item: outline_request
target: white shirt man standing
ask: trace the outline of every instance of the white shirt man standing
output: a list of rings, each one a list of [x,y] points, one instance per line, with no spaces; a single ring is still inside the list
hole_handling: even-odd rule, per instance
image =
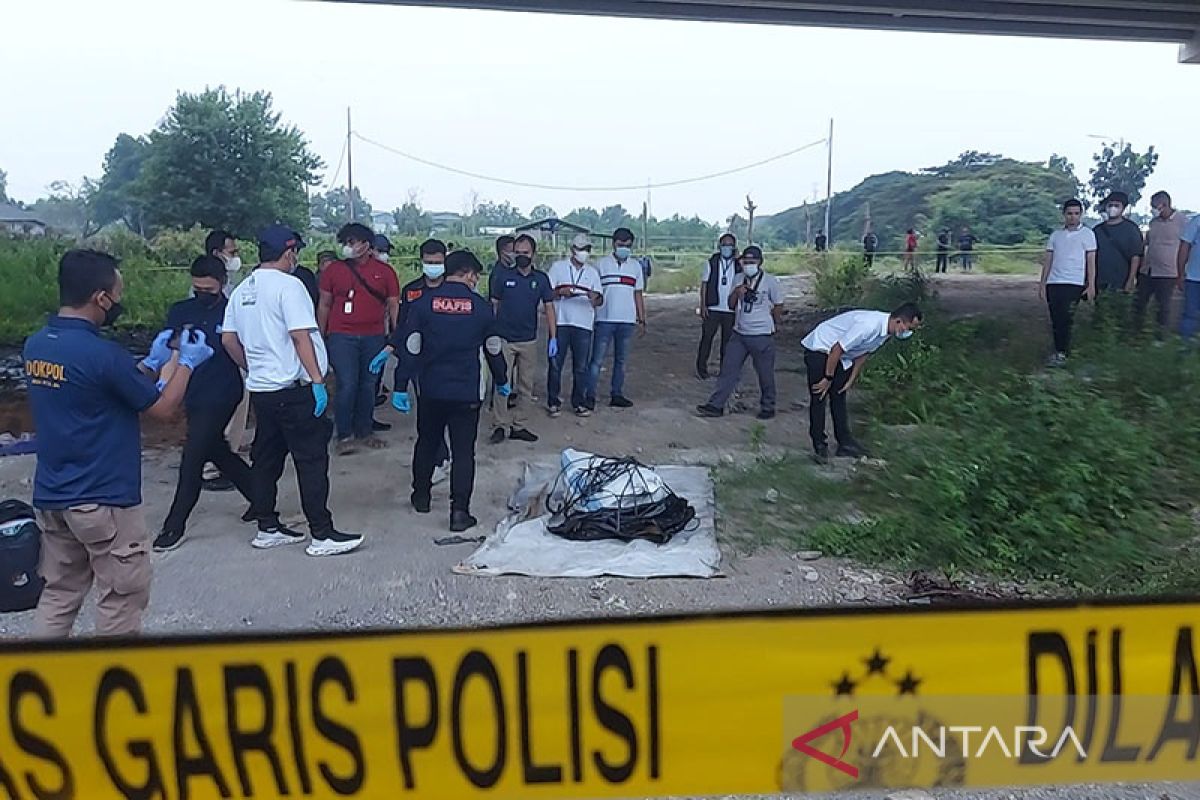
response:
[[[594,410],[599,375],[611,341],[613,348],[613,362],[610,390],[610,406],[618,408],[628,408],[634,404],[624,395],[624,380],[629,344],[635,330],[645,331],[644,286],[644,272],[641,261],[632,257],[634,234],[627,228],[619,228],[613,232],[614,252],[599,260],[596,267],[604,296],[603,304],[596,310],[595,332],[585,401],[589,410]]]
[[[1054,232],[1047,244],[1039,288],[1039,296],[1047,302],[1051,319],[1055,351],[1047,365],[1057,367],[1065,364],[1070,348],[1074,308],[1082,297],[1090,301],[1096,297],[1096,261],[1097,241],[1094,232],[1082,224],[1083,204],[1077,199],[1072,199],[1063,204],[1064,227]]]
[[[714,337],[720,332],[720,360],[724,359],[729,339],[732,335],[736,314],[729,310],[728,302],[735,278],[742,272],[737,259],[737,239],[732,233],[724,233],[718,241],[718,252],[709,257],[703,270],[699,292],[699,308],[702,321],[702,332],[696,360],[696,375],[699,380],[709,379],[708,365]]]
[[[549,361],[547,394],[549,415],[556,418],[561,412],[561,379],[568,355],[572,360],[573,377],[571,404],[576,416],[585,417],[591,415],[586,400],[596,307],[604,302],[598,271],[588,264],[592,248],[591,240],[584,234],[577,234],[572,241],[570,258],[555,262],[547,273],[554,291],[554,306],[557,323],[557,355]]]
[[[298,233],[278,223],[267,228],[259,237],[260,266],[236,288],[228,302],[221,340],[233,360],[249,373],[246,381],[258,426],[251,453],[254,499],[248,516],[258,521],[258,533],[252,545],[260,549],[303,542],[306,536],[281,524],[276,508],[277,486],[288,453],[293,457],[303,509],[313,539],[305,552],[315,557],[349,552],[362,544],[362,536],[337,532],[328,508],[328,446],[333,426],[324,413],[329,400],[324,382],[329,362],[318,329],[311,298],[301,281],[292,275],[304,244]]]

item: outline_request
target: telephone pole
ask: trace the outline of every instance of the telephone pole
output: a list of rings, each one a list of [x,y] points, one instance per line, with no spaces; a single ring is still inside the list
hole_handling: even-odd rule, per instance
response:
[[[832,185],[833,145],[834,121],[831,117],[829,128],[829,134],[827,142],[827,152],[828,156],[827,167],[827,189],[824,226],[825,234],[827,238],[827,247],[831,249],[833,242],[833,232],[831,224]]]
[[[353,222],[356,216],[355,209],[353,176],[352,165],[352,138],[351,115],[351,110],[348,106],[347,111],[347,149],[346,153],[347,159],[348,189],[348,209],[349,217],[348,222]]]

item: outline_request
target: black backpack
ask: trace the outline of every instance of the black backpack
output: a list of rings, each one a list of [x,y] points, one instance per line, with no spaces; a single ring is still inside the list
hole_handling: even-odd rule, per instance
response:
[[[20,500],[10,499],[0,502],[0,612],[25,611],[36,607],[45,582],[38,572],[41,546],[41,531],[35,521],[34,509]]]

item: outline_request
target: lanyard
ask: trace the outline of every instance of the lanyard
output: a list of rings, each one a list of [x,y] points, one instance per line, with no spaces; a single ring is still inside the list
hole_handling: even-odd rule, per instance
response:
[[[572,283],[573,286],[579,286],[586,269],[586,265],[580,267],[577,273],[573,265],[569,268],[571,269]]]

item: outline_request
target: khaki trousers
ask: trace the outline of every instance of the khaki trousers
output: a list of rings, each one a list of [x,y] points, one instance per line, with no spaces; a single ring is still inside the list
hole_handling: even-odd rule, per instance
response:
[[[34,615],[34,635],[45,638],[64,638],[69,636],[86,595],[94,582],[96,590],[96,634],[110,636],[140,633],[142,615],[148,604],[152,572],[150,552],[151,546],[142,507],[121,508],[88,504],[65,510],[37,510],[38,521],[43,531],[40,572],[46,583]]]
[[[528,420],[528,410],[532,404],[531,400],[535,376],[538,369],[539,343],[535,341],[516,343],[504,342],[503,353],[507,366],[509,382],[516,396],[513,408],[509,408],[508,399],[494,393],[491,407],[492,427],[508,428],[524,428]]]

